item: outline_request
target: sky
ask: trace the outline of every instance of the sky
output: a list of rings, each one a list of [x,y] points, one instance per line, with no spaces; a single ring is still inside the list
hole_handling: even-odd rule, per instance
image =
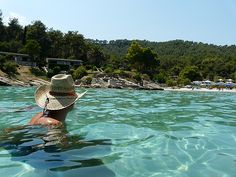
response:
[[[178,39],[220,45],[236,45],[236,0],[0,0],[0,8],[3,14],[6,25],[10,18],[16,17],[23,26],[30,24],[36,20],[41,20],[47,27],[64,32],[71,31],[77,31],[86,38],[104,40],[108,40],[127,39],[131,40],[136,39],[160,42]]]

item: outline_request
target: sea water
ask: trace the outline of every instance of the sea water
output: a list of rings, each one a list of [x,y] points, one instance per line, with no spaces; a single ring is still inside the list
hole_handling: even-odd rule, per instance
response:
[[[70,177],[77,176],[109,177],[113,176],[124,177],[163,177],[167,176],[194,177],[234,177],[236,172],[236,93],[207,92],[147,91],[104,89],[89,89],[86,95],[77,102],[73,111],[68,114],[65,128],[55,128],[36,126],[26,126],[31,117],[42,109],[35,105],[34,96],[35,88],[5,87],[0,87],[0,176],[21,176],[25,177],[44,176],[66,176]],[[77,89],[80,94],[85,89]]]

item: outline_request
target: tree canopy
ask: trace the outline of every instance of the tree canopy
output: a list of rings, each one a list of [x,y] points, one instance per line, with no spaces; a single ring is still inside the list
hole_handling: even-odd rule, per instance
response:
[[[158,67],[159,62],[157,59],[157,54],[153,52],[150,48],[145,47],[141,47],[138,42],[134,41],[135,42],[132,42],[125,57],[129,62],[130,63],[132,68],[136,69],[140,72],[144,73],[148,73],[148,71],[152,71],[155,70],[156,67]]]
[[[216,80],[216,78],[230,78],[236,80],[235,76],[236,74],[236,45],[226,46],[219,46],[211,44],[207,44],[189,41],[177,40],[170,41],[164,42],[152,42],[144,40],[137,40],[133,41],[125,40],[118,40],[116,41],[111,41],[104,44],[97,41],[93,41],[94,43],[99,44],[102,48],[104,53],[109,55],[116,59],[116,61],[125,61],[124,58],[127,57],[133,57],[138,53],[140,53],[136,51],[141,51],[140,47],[144,48],[149,49],[155,54],[156,54],[157,62],[151,66],[156,67],[155,74],[159,74],[162,73],[170,79],[174,79],[180,76],[181,71],[186,69],[186,67],[196,67],[198,72],[201,77],[197,77],[199,80],[200,78],[205,79]],[[135,57],[136,61],[140,59],[140,54]],[[133,56],[129,54],[132,50]],[[112,59],[110,62],[112,63]]]

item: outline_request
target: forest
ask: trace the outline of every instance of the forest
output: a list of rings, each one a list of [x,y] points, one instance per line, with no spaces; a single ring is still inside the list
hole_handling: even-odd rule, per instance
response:
[[[109,74],[118,75],[121,77],[130,77],[137,80],[144,79],[148,79],[160,83],[164,83],[168,85],[182,85],[189,84],[191,81],[208,79],[214,81],[221,79],[230,79],[236,80],[236,45],[228,45],[222,46],[190,41],[177,40],[162,42],[156,42],[144,40],[126,40],[128,39],[105,41],[107,40],[87,39],[77,31],[69,31],[65,33],[48,27],[41,21],[37,20],[26,26],[22,26],[16,18],[11,18],[7,24],[3,24],[3,15],[0,10],[0,52],[10,52],[28,54],[37,64],[39,68],[45,66],[47,57],[83,60],[83,65],[70,71],[76,80],[86,75],[88,70],[95,70],[99,68],[103,71]],[[5,57],[0,56],[0,69],[9,72],[15,72],[14,65]],[[51,75],[61,71],[56,65]]]

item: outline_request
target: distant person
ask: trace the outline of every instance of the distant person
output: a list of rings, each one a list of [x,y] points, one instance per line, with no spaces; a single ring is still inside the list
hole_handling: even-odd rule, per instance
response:
[[[45,126],[52,125],[61,126],[65,120],[68,113],[68,112],[72,110],[74,105],[77,100],[83,96],[86,92],[85,92],[81,94],[77,94],[75,91],[74,81],[71,75],[61,74],[59,74],[54,76],[51,79],[51,83],[48,85],[43,85],[37,88],[37,89],[35,93],[35,100],[38,106],[43,107],[43,111],[36,114],[31,120],[28,124],[31,125],[47,125]]]

